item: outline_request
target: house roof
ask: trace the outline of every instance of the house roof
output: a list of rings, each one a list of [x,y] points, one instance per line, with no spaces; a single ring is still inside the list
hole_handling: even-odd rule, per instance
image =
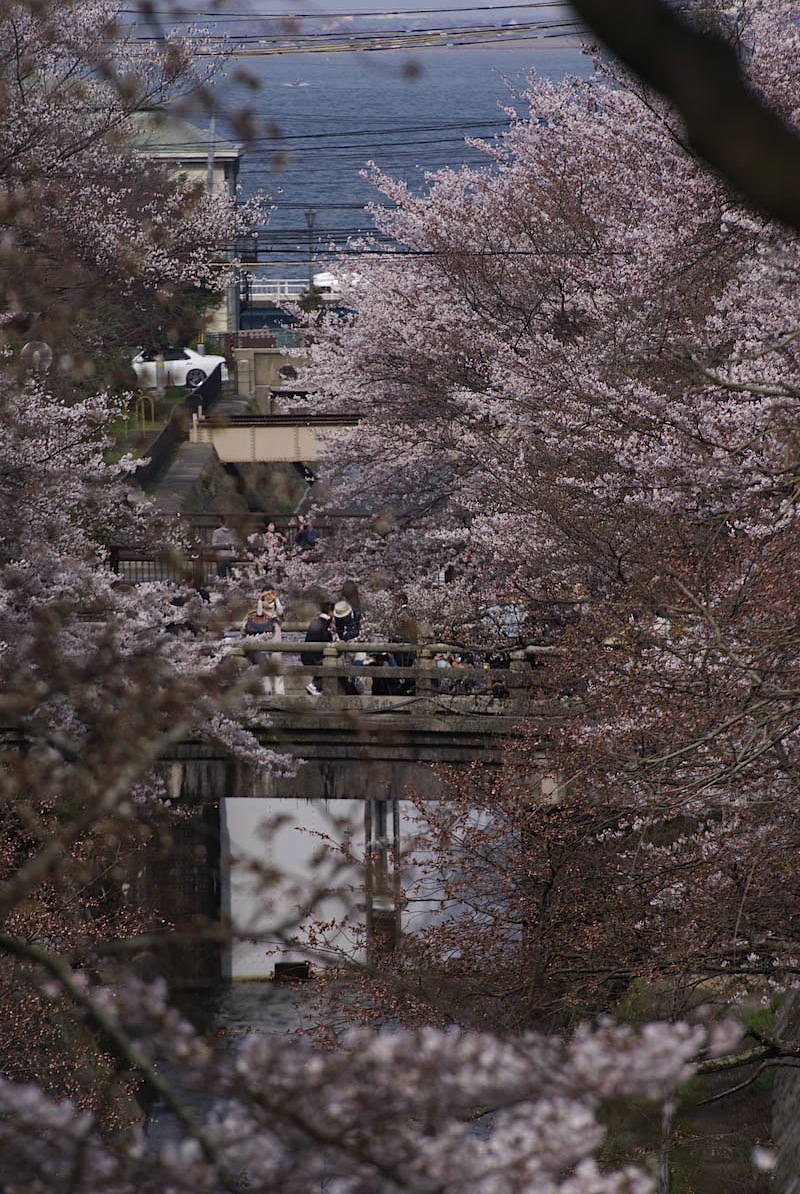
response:
[[[133,141],[135,148],[141,153],[163,160],[186,165],[205,165],[208,160],[211,136],[209,129],[199,127],[162,109],[148,109],[133,115],[135,131]],[[221,163],[238,161],[242,155],[242,147],[214,135],[213,142],[214,161]]]

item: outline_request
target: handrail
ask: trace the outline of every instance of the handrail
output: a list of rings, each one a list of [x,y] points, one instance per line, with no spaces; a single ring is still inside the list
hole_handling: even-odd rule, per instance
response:
[[[325,415],[302,412],[295,414],[290,413],[250,415],[235,414],[216,417],[203,418],[203,422],[211,428],[222,427],[293,427],[297,426],[301,428],[335,426],[354,426],[361,422],[362,416],[354,412],[344,412]]]
[[[413,654],[433,658],[436,654],[506,655],[510,657],[523,659],[536,656],[555,656],[561,653],[556,646],[533,644],[505,646],[494,643],[474,644],[460,644],[433,642],[398,642],[353,640],[345,642],[307,642],[301,639],[262,640],[259,636],[249,635],[240,639],[230,640],[245,651],[272,652],[279,654],[317,654],[329,652],[342,655],[364,653],[368,655],[385,654]]]
[[[300,298],[308,289],[308,281],[301,279],[276,279],[254,278],[249,281],[250,297],[259,299],[268,298]]]
[[[541,679],[535,681],[530,668],[537,656],[552,656],[558,652],[556,648],[534,645],[504,649],[495,645],[471,646],[437,643],[388,642],[384,641],[310,642],[296,639],[275,641],[254,635],[235,640],[230,653],[241,655],[319,655],[319,662],[281,672],[282,675],[307,675],[315,670],[324,695],[341,694],[340,680],[368,679],[394,681],[403,686],[400,691],[371,695],[394,696],[480,696],[508,699],[515,690],[527,689],[534,683],[541,688]],[[414,657],[414,664],[363,664],[348,660],[347,656],[358,653],[374,656]],[[482,657],[487,661],[479,664],[437,665],[435,655],[454,654]],[[490,663],[507,658],[507,664]]]

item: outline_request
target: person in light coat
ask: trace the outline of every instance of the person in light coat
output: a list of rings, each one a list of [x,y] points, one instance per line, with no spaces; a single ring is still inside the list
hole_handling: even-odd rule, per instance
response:
[[[242,634],[247,635],[256,635],[267,638],[272,642],[282,641],[281,625],[284,615],[283,604],[274,589],[267,589],[260,593],[255,607],[247,613],[242,624]],[[281,659],[279,654],[258,651],[251,653],[252,662],[260,667],[264,675],[264,691],[269,694],[284,695],[285,691],[284,678],[279,674],[273,674],[280,670]]]

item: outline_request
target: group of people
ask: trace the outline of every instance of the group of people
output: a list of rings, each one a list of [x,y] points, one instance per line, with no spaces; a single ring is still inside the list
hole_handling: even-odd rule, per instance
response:
[[[305,637],[307,643],[345,642],[357,639],[360,632],[362,617],[357,588],[354,582],[346,582],[341,597],[335,602],[326,600],[321,603],[319,614],[309,624]],[[273,642],[282,641],[281,627],[285,616],[285,610],[280,598],[274,588],[265,588],[260,592],[255,606],[246,613],[241,625],[241,633],[246,636],[259,636]],[[278,670],[280,659],[265,651],[251,651],[250,658],[264,673],[265,692],[283,695],[285,690],[284,681]],[[300,652],[303,666],[314,667],[321,663],[320,652]],[[322,690],[321,678],[315,677],[305,686],[310,695],[320,695]]]
[[[265,556],[267,573],[278,570],[290,546],[289,536],[278,529],[274,520],[268,520],[263,531],[248,535],[246,554],[256,552]],[[243,554],[238,534],[224,522],[212,531],[211,541],[217,576],[223,579],[230,575],[231,570]],[[302,552],[313,550],[319,542],[320,532],[311,517],[300,515],[291,546]]]
[[[360,636],[362,616],[357,589],[353,581],[344,583],[339,601],[326,600],[321,603],[320,612],[308,627],[305,641],[316,643],[357,641]],[[417,659],[414,651],[354,652],[349,661],[359,666],[380,670],[370,678],[372,695],[415,695],[416,687],[413,677],[392,674],[392,670],[413,667]],[[399,593],[391,635],[394,642],[416,642],[418,637],[417,621],[411,612],[406,594]],[[365,690],[365,683],[358,675],[338,678],[339,689],[347,695],[361,695]],[[321,657],[320,653],[308,651],[300,655],[304,666],[318,667]],[[321,695],[322,678],[317,674],[306,687],[311,696]]]
[[[338,600],[323,599],[320,604],[319,612],[309,623],[304,640],[307,645],[357,641],[361,632],[362,614],[356,584],[351,581],[345,582]],[[246,615],[241,626],[242,635],[267,637],[271,642],[281,641],[281,626],[284,619],[284,607],[275,590],[271,588],[261,591],[255,606]],[[267,694],[284,695],[284,678],[279,673],[280,658],[269,652],[256,650],[249,653],[252,661],[264,674],[264,687]],[[374,695],[398,695],[413,692],[413,679],[388,677],[384,674],[373,677],[371,690]],[[306,691],[313,696],[322,695],[322,650],[300,650],[300,657],[302,665],[317,672],[306,685]],[[392,668],[405,666],[409,661],[387,653],[372,654],[353,652],[349,661],[367,667]],[[345,695],[359,695],[365,691],[365,684],[357,677],[339,676],[337,684]]]
[[[305,637],[305,643],[349,642],[358,639],[361,627],[362,615],[358,601],[356,588],[353,582],[346,582],[341,597],[335,602],[326,599],[321,602],[319,612],[309,625]],[[318,666],[321,660],[321,654],[316,651],[301,652],[301,662],[308,667]],[[307,692],[314,697],[322,694],[322,678],[315,675],[306,686]],[[358,690],[355,680],[340,678],[340,687],[350,695],[357,694]],[[350,598],[343,593],[345,588],[349,590],[350,596],[355,599],[356,605],[351,604]]]
[[[345,654],[347,662],[373,671],[368,680],[355,674],[336,676],[339,691],[347,695],[360,695],[367,691],[373,695],[416,696],[416,679],[404,672],[416,664],[416,651],[400,649],[400,644],[414,644],[418,639],[418,627],[405,594],[397,594],[397,603],[391,631],[392,651],[354,650]],[[315,650],[299,647],[301,664],[315,673],[305,686],[309,696],[321,696],[323,689],[323,665],[324,644],[356,642],[360,639],[363,618],[357,586],[354,581],[345,581],[337,601],[325,598],[320,602],[319,611],[308,625],[304,638],[304,644],[314,644]],[[508,695],[506,689],[493,683],[491,669],[508,666],[507,657],[479,657],[452,652],[438,652],[434,658],[435,675],[431,682],[436,692],[453,694],[482,692],[498,696]],[[281,641],[285,609],[274,587],[261,589],[255,606],[246,613],[241,625],[242,635],[263,637],[273,643]],[[266,694],[284,695],[285,687],[281,673],[282,653],[257,650],[248,651],[252,662],[261,669]],[[480,669],[487,674],[475,676]]]

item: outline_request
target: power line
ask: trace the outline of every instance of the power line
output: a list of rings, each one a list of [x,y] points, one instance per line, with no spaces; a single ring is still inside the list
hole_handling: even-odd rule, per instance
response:
[[[570,16],[546,20],[541,17],[527,21],[511,20],[497,24],[497,12],[546,7],[565,9],[564,5],[549,3],[545,5],[512,5],[502,9],[481,6],[471,9],[421,9],[404,12],[353,14],[321,14],[327,22],[333,19],[353,20],[379,16],[396,18],[474,12],[492,13],[494,23],[446,24],[435,27],[376,29],[348,28],[300,30],[295,22],[305,19],[320,20],[320,14],[303,14],[280,18],[273,15],[235,14],[236,18],[257,26],[261,22],[282,22],[284,29],[266,29],[261,32],[227,33],[224,44],[198,51],[198,56],[214,55],[222,50],[232,57],[270,55],[284,53],[343,52],[362,49],[379,50],[426,47],[451,43],[459,45],[483,44],[489,41],[516,41],[542,37],[562,37],[582,31],[583,27],[577,18]],[[161,29],[151,35],[139,35],[135,23],[132,27],[134,44],[164,39]],[[203,13],[197,15],[221,23],[219,14]],[[175,21],[174,13],[161,14]],[[157,14],[153,13],[149,17],[157,21]],[[123,10],[131,16],[133,10]],[[187,32],[193,27],[187,23]]]
[[[380,137],[413,133],[463,131],[467,136],[466,130],[506,128],[509,122],[505,120],[463,120],[438,124],[408,125],[386,125],[360,129],[346,129],[312,133],[302,132],[292,133],[281,130],[279,134],[248,138],[248,145],[264,144],[294,151],[306,148],[317,149],[316,145],[307,147],[293,145],[298,141],[310,141],[319,142],[341,137]],[[147,144],[148,152],[155,153],[161,151],[196,152],[196,143],[173,141],[161,143],[151,138]],[[324,149],[353,148],[361,147],[344,144],[323,147]],[[414,144],[418,142],[396,142],[399,144]],[[420,142],[428,145],[436,142]]]
[[[311,46],[316,43],[353,45],[360,42],[380,42],[392,39],[407,39],[411,42],[421,38],[465,37],[476,36],[533,35],[563,31],[565,35],[579,29],[579,22],[574,19],[555,22],[520,22],[514,21],[492,25],[480,25],[442,26],[413,29],[402,28],[373,30],[325,30],[303,33],[296,31],[288,31],[282,34],[272,33],[268,35],[261,33],[237,34],[231,35],[233,53],[253,52],[263,41],[265,54],[273,47],[290,46]]]
[[[219,22],[227,20],[262,21],[272,21],[281,22],[303,20],[350,20],[368,18],[396,17],[481,12],[496,14],[505,11],[522,10],[527,11],[552,8],[563,10],[569,7],[560,0],[540,0],[539,4],[516,4],[461,6],[457,9],[449,8],[416,8],[399,10],[394,8],[388,13],[384,10],[349,12],[317,12],[256,13],[245,10],[238,12],[211,10],[207,11],[199,10],[192,14],[192,22],[199,19],[209,19]],[[146,18],[177,20],[177,15],[173,9],[158,10],[148,7]],[[121,8],[121,14],[140,18],[145,15],[137,8]]]

